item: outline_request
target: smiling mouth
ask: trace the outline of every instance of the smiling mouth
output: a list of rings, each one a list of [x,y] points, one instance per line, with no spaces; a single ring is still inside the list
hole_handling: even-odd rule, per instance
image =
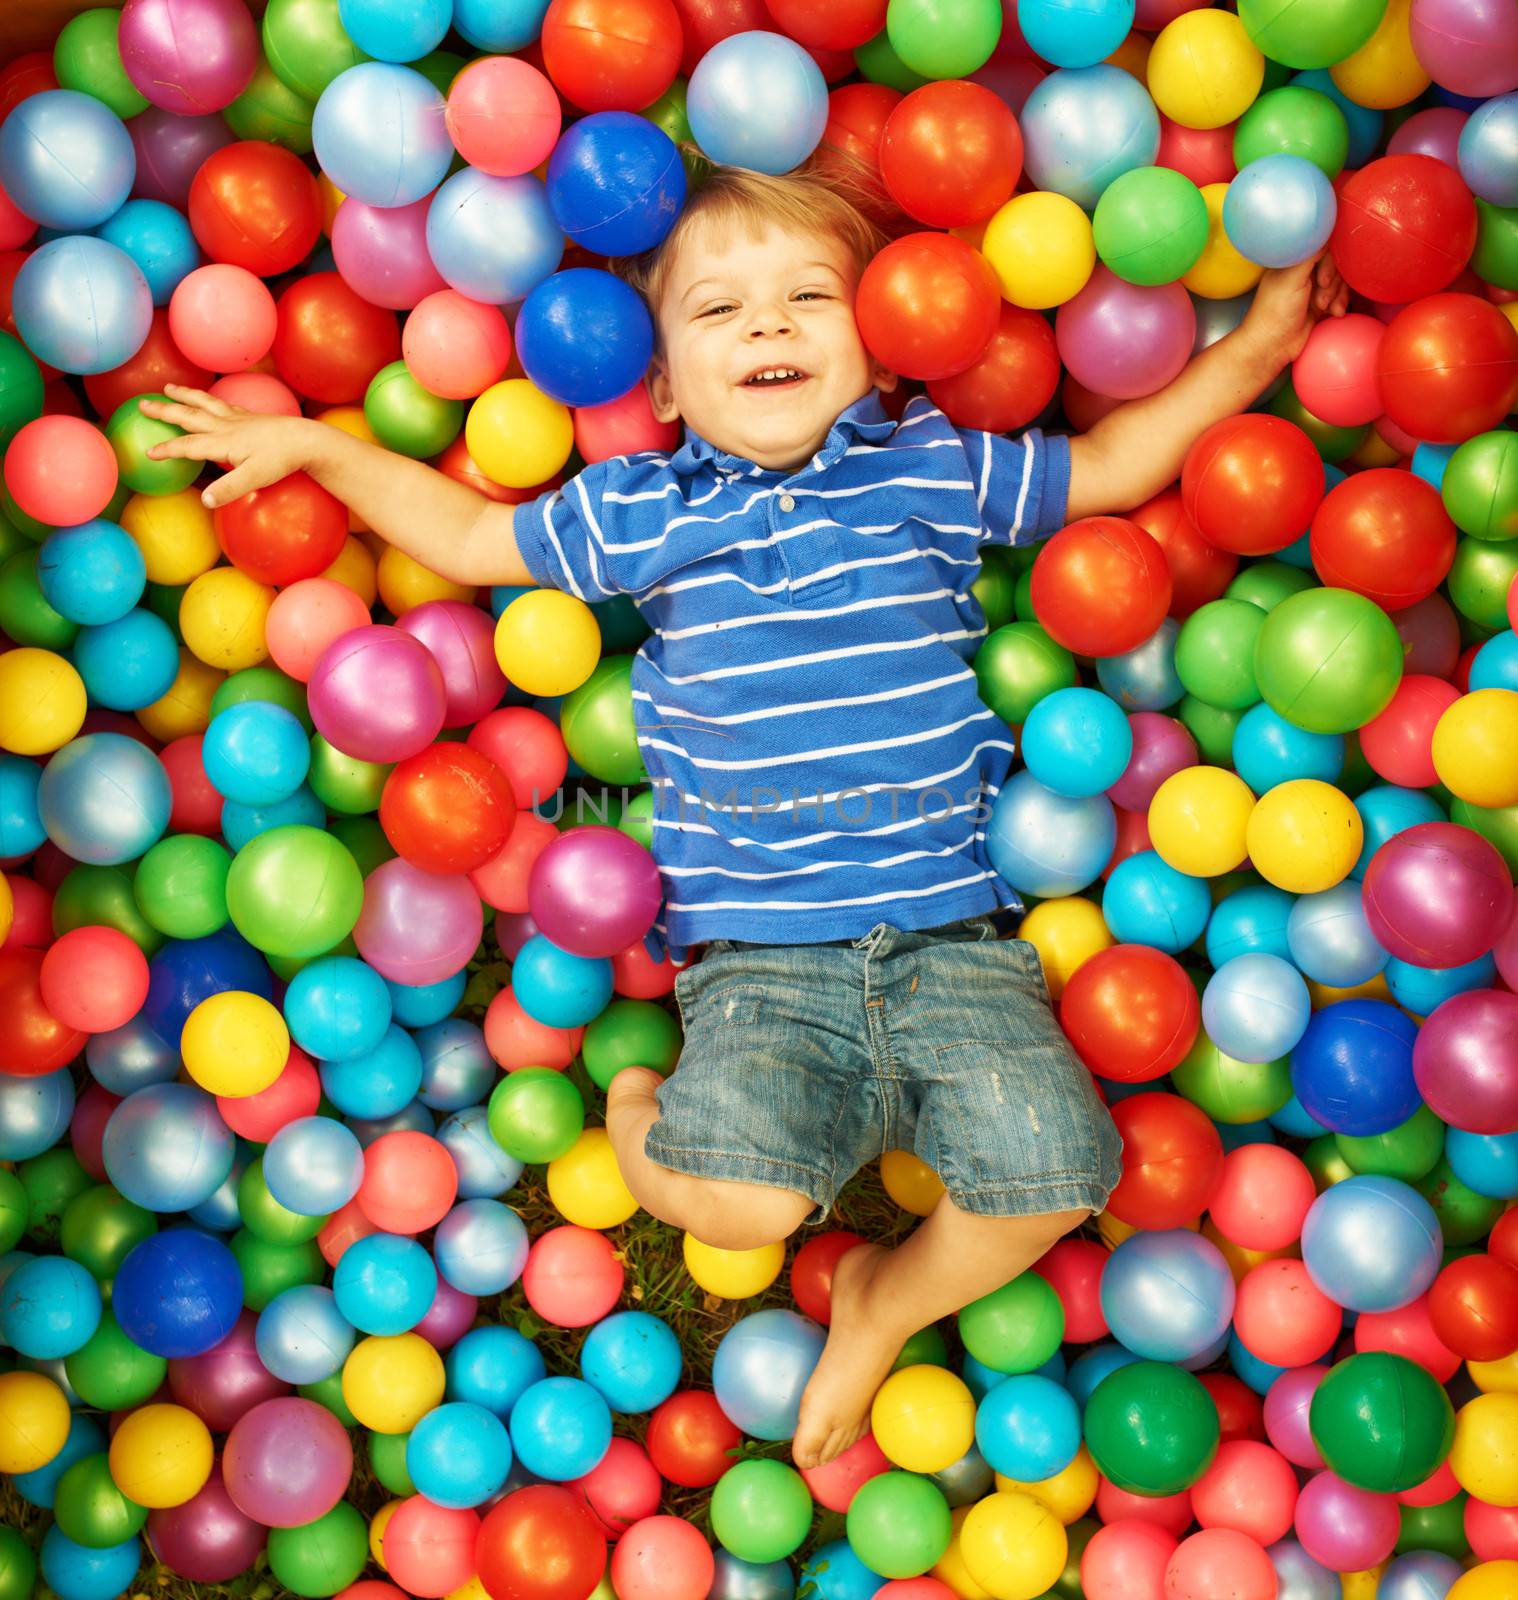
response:
[[[789,366],[774,366],[758,370],[747,377],[740,386],[755,390],[771,390],[793,388],[807,380],[808,375],[799,369]]]

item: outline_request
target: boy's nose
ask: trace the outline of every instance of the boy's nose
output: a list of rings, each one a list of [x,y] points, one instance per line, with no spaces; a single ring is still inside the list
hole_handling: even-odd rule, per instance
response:
[[[790,320],[779,307],[756,311],[748,331],[750,339],[793,332]]]

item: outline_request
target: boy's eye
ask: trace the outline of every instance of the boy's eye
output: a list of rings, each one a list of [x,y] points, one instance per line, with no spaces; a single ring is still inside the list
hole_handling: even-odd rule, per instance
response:
[[[721,303],[705,309],[699,313],[699,317],[708,317],[727,314],[737,308],[730,303]]]
[[[828,298],[824,292],[810,290],[799,292],[794,298],[799,300],[818,299],[823,299]]]

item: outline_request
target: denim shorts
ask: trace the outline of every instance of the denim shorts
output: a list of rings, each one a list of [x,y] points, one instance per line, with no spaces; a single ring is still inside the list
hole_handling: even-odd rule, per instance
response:
[[[660,1116],[648,1132],[644,1150],[659,1165],[696,1176],[780,1186],[813,1200],[812,1223],[825,1219],[840,1189],[862,1165],[892,1149],[910,1149],[937,1172],[958,1209],[988,1216],[1037,1215],[1075,1209],[1100,1211],[1120,1176],[1121,1139],[1086,1069],[1069,1045],[1052,1012],[1037,951],[1026,941],[999,938],[990,916],[977,916],[933,930],[904,931],[883,922],[859,939],[791,947],[710,941],[702,960],[680,972],[674,987],[686,1037],[676,1070],[658,1090]]]

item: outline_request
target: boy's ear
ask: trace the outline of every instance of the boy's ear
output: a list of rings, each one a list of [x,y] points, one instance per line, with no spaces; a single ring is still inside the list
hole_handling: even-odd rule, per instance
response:
[[[669,423],[678,420],[679,412],[674,399],[671,383],[662,360],[656,356],[653,360],[645,379],[653,413],[660,423]]]
[[[893,393],[899,385],[899,376],[879,363],[872,361],[872,384],[882,393]]]

